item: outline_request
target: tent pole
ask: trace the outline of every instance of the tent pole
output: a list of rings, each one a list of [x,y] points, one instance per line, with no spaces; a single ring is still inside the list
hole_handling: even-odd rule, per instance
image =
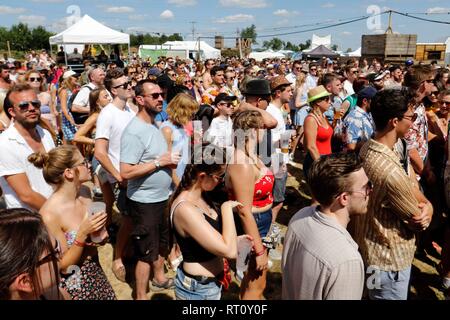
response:
[[[68,65],[67,54],[66,50],[66,46],[64,43],[64,47],[65,59],[65,63],[67,67]]]

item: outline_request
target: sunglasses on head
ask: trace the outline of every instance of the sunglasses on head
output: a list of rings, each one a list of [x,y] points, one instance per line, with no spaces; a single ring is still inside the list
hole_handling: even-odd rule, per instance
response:
[[[31,82],[40,82],[41,81],[41,77],[30,77],[29,80]]]
[[[29,107],[30,103],[35,109],[40,108],[41,104],[42,103],[38,100],[33,100],[31,101],[23,101],[19,102],[18,106],[21,111],[27,111]]]
[[[124,83],[123,84],[112,87],[116,89],[121,87],[123,89],[127,89],[129,85],[130,87],[132,84],[132,82],[130,81],[128,81]]]

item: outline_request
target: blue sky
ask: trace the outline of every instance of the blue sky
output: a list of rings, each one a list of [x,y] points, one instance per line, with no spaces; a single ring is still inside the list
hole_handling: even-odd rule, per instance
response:
[[[113,28],[122,30],[129,33],[143,32],[170,33],[181,33],[186,40],[192,40],[192,21],[195,21],[195,35],[209,37],[219,34],[228,37],[236,36],[236,31],[255,23],[258,35],[269,35],[303,30],[295,26],[334,21],[367,15],[368,8],[381,11],[389,9],[410,13],[428,13],[450,12],[450,2],[446,0],[318,0],[182,0],[89,0],[26,0],[18,1],[0,0],[0,25],[8,27],[21,21],[27,23],[31,26],[42,25],[55,32],[64,30],[72,16],[88,14],[95,19]],[[387,15],[383,15],[379,24],[369,21],[370,29],[366,20],[337,27],[316,31],[317,35],[323,36],[331,34],[333,44],[337,44],[340,50],[360,48],[361,34],[373,34],[387,28]],[[418,34],[418,42],[443,42],[450,34],[450,25],[428,23],[393,14],[393,27],[395,32]],[[291,35],[279,36],[282,40],[297,44],[311,38],[313,31]],[[431,14],[417,16],[437,20],[450,21],[450,14]],[[234,40],[228,40],[225,44],[229,46],[234,45]],[[271,38],[258,38],[259,44]],[[214,40],[205,40],[212,44]]]

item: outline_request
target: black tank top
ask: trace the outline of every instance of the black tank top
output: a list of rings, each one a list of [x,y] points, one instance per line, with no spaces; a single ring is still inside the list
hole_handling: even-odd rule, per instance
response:
[[[202,247],[196,240],[191,237],[182,237],[177,231],[175,227],[173,227],[177,242],[180,247],[182,254],[184,262],[205,262],[213,259],[217,257],[217,256],[209,252]],[[208,223],[216,230],[220,233],[222,232],[222,219],[220,213],[216,221],[204,213],[202,209],[196,206],[200,210],[202,211],[205,218]],[[177,206],[181,203],[186,201],[180,201],[173,207],[171,220],[173,218],[173,214]]]

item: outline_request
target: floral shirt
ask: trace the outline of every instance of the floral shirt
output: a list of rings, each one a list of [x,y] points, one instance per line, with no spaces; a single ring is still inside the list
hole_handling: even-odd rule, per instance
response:
[[[344,126],[346,134],[346,144],[355,144],[359,142],[363,142],[368,140],[373,136],[375,126],[372,118],[371,114],[365,111],[357,105],[347,116],[344,120]]]
[[[417,149],[418,152],[424,163],[428,154],[428,124],[426,114],[425,105],[421,104],[416,106],[414,111],[418,116],[416,120],[411,127],[405,137],[408,145],[408,150]]]

